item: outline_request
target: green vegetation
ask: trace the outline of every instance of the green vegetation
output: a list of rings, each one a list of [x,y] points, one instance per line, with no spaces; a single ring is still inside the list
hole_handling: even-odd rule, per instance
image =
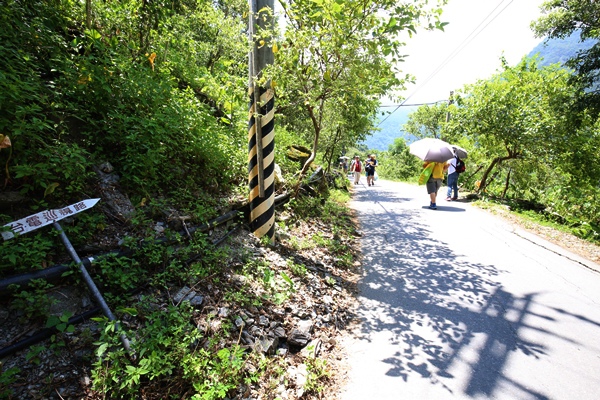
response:
[[[598,16],[600,7],[597,3],[583,0],[569,0],[563,3],[550,1],[541,4],[542,16],[532,24],[532,29],[539,37],[558,38],[565,38],[573,34],[577,34],[581,42],[587,41],[591,46],[583,49],[566,61],[566,66],[573,69],[575,73],[570,78],[570,84],[584,89],[577,100],[579,109],[587,109],[596,114],[600,111],[600,94],[598,90],[599,67],[598,62],[600,55],[600,24]]]
[[[379,175],[385,179],[405,181],[412,180],[420,173],[422,166],[422,162],[409,153],[409,148],[404,138],[396,138],[393,143],[386,152],[376,152],[378,161],[380,165],[377,169]]]
[[[530,215],[541,221],[558,224],[580,237],[600,243],[600,188],[598,160],[600,156],[600,97],[598,89],[598,62],[600,51],[597,4],[578,0],[563,2],[546,2],[541,7],[545,14],[531,26],[536,34],[554,39],[577,36],[587,44],[577,52],[569,51],[565,69],[561,64],[543,65],[537,58],[525,58],[515,66],[510,66],[501,58],[501,71],[489,78],[457,90],[450,104],[442,103],[431,106],[422,106],[410,114],[408,122],[401,127],[407,136],[416,138],[436,137],[468,149],[467,171],[460,177],[460,184],[466,191],[477,193],[479,197],[510,205],[511,210]],[[380,162],[379,173],[383,178],[413,181],[420,172],[419,161],[408,154],[404,143],[400,138],[387,152],[378,152]]]
[[[565,68],[560,64],[544,65],[536,58],[525,58],[515,66],[510,66],[501,58],[501,71],[489,78],[457,90],[450,104],[441,103],[433,106],[422,106],[410,114],[408,122],[402,127],[405,133],[416,138],[436,137],[468,149],[467,171],[459,179],[464,190],[477,193],[480,198],[510,205],[510,209],[537,220],[559,225],[580,237],[595,242],[600,242],[600,211],[598,207],[600,195],[600,169],[596,161],[600,156],[600,114],[598,84],[598,57],[600,53],[598,30],[598,5],[578,0],[572,0],[563,3],[547,2],[540,7],[546,13],[531,26],[539,36],[547,35],[552,39],[576,35],[588,44],[576,53],[570,52]],[[380,175],[390,179],[412,180],[420,171],[416,158],[409,155],[402,140],[398,140],[387,152],[379,153]]]
[[[97,349],[93,372],[94,388],[109,397],[134,398],[138,393],[154,390],[163,394],[176,396],[182,393],[194,393],[195,399],[223,399],[235,388],[282,375],[287,361],[280,359],[268,361],[259,354],[247,351],[237,345],[223,347],[223,343],[236,339],[241,331],[227,318],[214,311],[200,311],[187,301],[160,307],[161,296],[143,296],[133,304],[129,304],[123,319],[143,325],[134,332],[129,332],[137,357],[135,361],[130,359],[120,345],[119,336],[114,323],[102,318],[97,319],[101,324],[101,334],[96,343]],[[263,307],[270,304],[283,305],[296,291],[296,287],[307,275],[307,267],[289,258],[283,266],[275,266],[247,254],[243,255],[244,263],[231,272],[227,266],[232,255],[215,250],[205,250],[201,265],[189,270],[198,272],[194,275],[190,272],[179,284],[197,288],[225,287],[224,299],[233,307]],[[348,212],[339,201],[348,197],[339,190],[333,190],[323,203],[316,204],[309,214],[294,213],[294,224],[303,221],[325,223],[312,212],[322,215],[329,209],[331,222],[338,233],[332,240],[316,233],[310,240],[310,248],[328,248],[352,256],[352,249],[340,243],[349,241],[352,226]],[[306,360],[308,375],[306,390],[313,393],[321,392],[329,376],[326,361],[313,355]],[[169,280],[184,278],[171,274],[157,274],[153,282],[154,293],[174,285]],[[240,274],[244,278],[242,286],[234,287],[226,282],[230,273]],[[155,257],[153,265],[150,258],[142,261],[148,268],[160,261]],[[329,275],[325,280],[326,285],[334,285],[337,281]],[[292,242],[284,241],[283,246],[290,246]],[[299,202],[311,201],[303,197]],[[340,260],[337,265],[344,266],[344,262]],[[210,288],[202,291],[210,294]]]
[[[55,300],[48,296],[47,291],[54,286],[42,279],[35,279],[30,282],[28,288],[22,289],[15,285],[11,285],[10,289],[12,289],[14,299],[12,303],[12,308],[21,312],[23,320],[43,318],[48,314],[50,307],[54,304]]]
[[[399,33],[414,32],[417,25],[422,24],[429,29],[443,29],[445,24],[438,21],[442,9],[429,6],[426,1],[417,1],[405,4],[384,0],[348,1],[322,0],[313,2],[295,1],[281,3],[287,23],[285,31],[280,39],[275,34],[273,46],[278,48],[273,66],[266,72],[266,76],[274,81],[281,90],[279,98],[280,106],[285,111],[283,124],[289,127],[312,145],[312,153],[303,166],[300,177],[305,173],[320,150],[325,165],[330,166],[344,150],[360,141],[374,127],[380,97],[392,90],[402,88],[409,78],[400,76],[395,65],[404,58]]]
[[[558,64],[540,67],[536,58],[524,58],[518,65],[511,67],[502,59],[502,71],[488,79],[466,86],[456,93],[452,105],[423,106],[413,113],[403,129],[416,137],[438,137],[468,150],[467,171],[459,178],[464,190],[475,192],[481,197],[510,204],[512,209],[521,212],[535,212],[540,218],[561,224],[580,237],[594,241],[600,241],[600,225],[598,203],[600,188],[598,181],[600,170],[595,160],[600,156],[600,120],[592,108],[580,109],[582,98],[588,96],[581,86],[573,84],[570,73]],[[447,123],[447,115],[452,116]],[[403,156],[395,156],[396,161]]]
[[[116,323],[99,318],[100,333],[87,331],[85,341],[94,341],[93,385],[99,396],[132,399],[154,391],[165,398],[225,399],[238,387],[264,381],[277,388],[288,366],[285,358],[273,359],[242,348],[235,320],[209,307],[199,309],[186,300],[174,301],[171,288],[188,286],[213,295],[241,314],[243,307],[281,307],[294,298],[312,273],[299,256],[306,250],[328,252],[336,269],[354,265],[352,217],[345,205],[349,195],[346,178],[332,172],[318,185],[293,197],[283,208],[289,218],[277,221],[286,255],[281,263],[268,262],[252,254],[234,254],[229,250],[215,250],[206,236],[199,233],[183,238],[175,221],[197,226],[229,209],[247,195],[247,1],[184,0],[99,2],[63,0],[8,0],[0,3],[0,48],[4,57],[0,78],[0,226],[40,211],[104,195],[98,184],[101,164],[114,166],[115,189],[129,199],[136,212],[127,216],[116,215],[103,203],[64,222],[63,227],[76,248],[118,238],[128,257],[106,256],[89,268],[132,343],[136,358],[130,358],[121,347]],[[591,61],[597,60],[597,48],[578,61],[575,76],[555,66],[540,68],[535,59],[504,68],[499,74],[458,91],[454,103],[418,109],[404,129],[415,137],[439,136],[470,151],[469,170],[461,183],[489,198],[501,198],[542,212],[545,217],[569,226],[581,236],[597,241],[600,234],[599,168],[600,122],[593,100]],[[284,176],[277,189],[297,189],[318,161],[329,171],[341,153],[368,153],[357,145],[376,126],[380,95],[401,87],[411,78],[398,73],[395,63],[403,59],[400,32],[414,33],[418,25],[443,30],[438,6],[428,7],[425,0],[403,4],[390,0],[319,0],[282,3],[287,25],[282,32],[277,25],[255,37],[275,52],[276,62],[257,79],[273,81],[276,90],[277,144],[275,159]],[[47,229],[0,243],[0,278],[70,261],[55,231]],[[32,347],[26,357],[35,364],[43,353],[67,347],[70,315],[47,316],[53,300],[46,294],[51,285],[42,281],[14,290],[11,305],[17,314],[58,329],[50,344]],[[409,155],[406,143],[398,139],[387,152],[378,152],[381,178],[410,180],[420,171],[420,162]],[[308,374],[307,391],[318,394],[324,389],[328,374],[326,361],[313,356],[305,361]],[[563,19],[581,20],[575,0],[560,20],[551,18],[537,26],[540,32],[552,31],[554,22],[567,32]],[[19,378],[19,370],[8,369],[0,375],[0,396],[10,396],[9,385]],[[287,157],[292,144],[311,148],[306,158]],[[329,272],[319,278],[330,288],[339,284],[339,278]],[[597,37],[597,28],[583,30],[583,37]],[[302,240],[288,234],[303,227]],[[143,287],[143,294],[132,296],[131,291]],[[318,227],[332,227],[326,235]],[[233,274],[242,277],[233,285]]]

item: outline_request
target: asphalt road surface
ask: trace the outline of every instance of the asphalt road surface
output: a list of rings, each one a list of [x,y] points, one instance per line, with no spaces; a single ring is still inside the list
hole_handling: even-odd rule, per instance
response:
[[[445,186],[440,191],[437,210],[428,210],[429,199],[424,186],[416,186],[379,180],[374,187],[367,187],[364,176],[356,189],[352,206],[358,213],[361,225],[365,272],[359,286],[359,314],[364,321],[345,344],[349,354],[349,381],[342,395],[342,400],[441,399],[563,399],[575,400],[600,399],[600,281],[599,266],[518,229],[490,214],[462,202],[445,202]]]

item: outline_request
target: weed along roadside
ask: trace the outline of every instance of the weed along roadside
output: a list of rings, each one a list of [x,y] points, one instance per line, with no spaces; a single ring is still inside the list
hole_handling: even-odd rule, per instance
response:
[[[117,322],[97,316],[75,325],[70,318],[94,307],[84,290],[67,282],[80,279],[72,272],[66,281],[51,283],[35,279],[27,288],[17,289],[0,306],[0,338],[4,347],[48,327],[55,329],[48,339],[2,359],[0,394],[8,398],[163,398],[167,396],[214,399],[227,398],[334,398],[342,351],[336,338],[350,320],[358,265],[353,220],[345,205],[349,194],[342,190],[331,190],[327,199],[303,197],[292,200],[278,213],[276,245],[265,245],[244,229],[232,231],[225,225],[215,228],[212,237],[228,232],[230,236],[217,248],[207,233],[194,232],[188,246],[180,240],[168,245],[151,245],[124,257],[107,257],[90,269],[116,316]],[[115,327],[119,321],[137,356],[135,360],[127,356]]]

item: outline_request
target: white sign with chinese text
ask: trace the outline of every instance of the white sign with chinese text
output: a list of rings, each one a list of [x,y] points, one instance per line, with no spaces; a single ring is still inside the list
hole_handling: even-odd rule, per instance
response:
[[[4,240],[8,240],[15,237],[15,233],[21,235],[37,229],[85,210],[93,207],[100,199],[96,198],[97,199],[90,199],[79,202],[60,209],[47,210],[38,213],[10,223],[3,226],[11,230],[0,232]]]

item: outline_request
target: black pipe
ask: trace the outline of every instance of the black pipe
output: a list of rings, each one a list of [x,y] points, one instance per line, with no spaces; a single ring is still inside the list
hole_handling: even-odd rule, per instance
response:
[[[55,265],[42,270],[16,275],[0,280],[0,297],[4,297],[8,294],[10,285],[17,285],[21,287],[27,286],[31,280],[38,279],[43,279],[50,280],[59,278],[64,273],[70,270],[71,267],[67,265]],[[241,214],[248,214],[248,206],[247,202],[238,209],[230,211],[225,214],[214,219],[205,224],[195,227],[189,228],[187,232],[183,231],[178,233],[182,236],[196,232],[205,232],[217,226],[233,219]],[[85,257],[80,260],[87,269],[91,267],[92,263],[106,256],[113,255],[120,257],[131,255],[133,250],[120,250],[101,254],[94,257]],[[285,193],[274,198],[275,207],[289,200],[290,193]],[[155,244],[170,244],[176,241],[162,238],[155,241]]]
[[[32,345],[46,339],[59,332],[55,327],[50,328],[44,328],[33,335],[27,338],[6,347],[0,349],[0,359],[4,358]],[[97,314],[102,310],[98,307],[97,307],[73,317],[69,318],[68,325],[74,325],[85,321]]]
[[[61,275],[66,272],[71,268],[67,265],[56,265],[44,269],[35,271],[30,273],[22,274],[12,276],[0,281],[0,295],[8,290],[10,285],[17,285],[21,286],[32,280],[37,279],[46,279],[48,280]]]
[[[31,336],[16,343],[0,349],[0,359],[11,355],[23,349],[31,346],[48,338],[59,331],[53,326],[52,328],[44,328]],[[102,310],[99,306],[76,316],[71,317],[68,321],[68,325],[75,325],[84,322],[93,316],[101,312]],[[242,225],[238,224],[224,235],[212,243],[214,246],[218,246]],[[186,263],[194,260],[197,257],[191,257]],[[49,268],[65,267],[63,265]],[[135,289],[133,293],[137,292],[140,289]]]
[[[44,340],[59,332],[55,326],[51,328],[45,328],[27,338],[6,347],[0,349],[0,359],[4,358]],[[27,274],[11,277],[0,283],[0,296],[2,290],[6,290],[9,284],[23,284],[24,278],[29,277],[29,280],[59,276],[71,268],[69,266],[57,265],[46,269]],[[75,325],[83,322],[102,311],[101,307],[96,307],[90,310],[76,316],[71,317],[68,321],[68,325]],[[199,231],[204,231],[216,226],[214,221],[218,220],[222,223],[229,221],[239,214],[240,210],[234,210],[210,222],[195,229]],[[213,246],[218,246],[235,231],[240,228],[241,224],[237,225],[220,238],[213,242]],[[291,196],[287,193],[275,198],[275,204],[284,202]],[[93,257],[81,259],[81,263],[89,267],[94,260]],[[110,254],[117,253],[117,256],[126,252],[110,252],[96,258]],[[185,262],[194,261],[194,257]],[[135,293],[140,289],[132,291]],[[13,283],[5,283],[9,281]]]
[[[235,218],[245,211],[240,210],[232,210],[223,215],[216,218],[196,228],[193,227],[189,229],[190,234],[196,231],[205,232],[215,227],[231,220]]]
[[[72,268],[68,265],[55,265],[42,270],[16,275],[0,280],[0,297],[6,295],[9,290],[9,285],[27,286],[31,280],[38,279],[43,279],[50,280],[58,278],[64,273]],[[230,212],[196,228],[190,228],[188,232],[192,233],[196,231],[203,232],[207,231],[215,227],[236,217],[239,212],[235,210]],[[121,251],[114,251],[106,253],[93,257],[87,257],[81,258],[83,265],[88,268],[99,259],[110,255],[114,255],[120,257],[133,254],[132,250],[125,250]],[[164,243],[166,244],[173,243],[176,241],[171,241],[166,238],[160,238],[155,243],[160,244]],[[178,232],[183,236],[184,232]]]
[[[0,280],[0,298],[7,294],[10,285],[17,285],[21,287],[26,287],[32,279],[43,279],[50,280],[58,278],[63,274],[71,269],[70,265],[59,264],[40,270],[16,275]],[[95,257],[85,257],[81,259],[83,265],[88,268],[91,267],[92,263],[101,258],[111,255],[118,257],[129,255],[133,252],[129,250],[125,250],[123,251],[114,251],[102,254]]]

